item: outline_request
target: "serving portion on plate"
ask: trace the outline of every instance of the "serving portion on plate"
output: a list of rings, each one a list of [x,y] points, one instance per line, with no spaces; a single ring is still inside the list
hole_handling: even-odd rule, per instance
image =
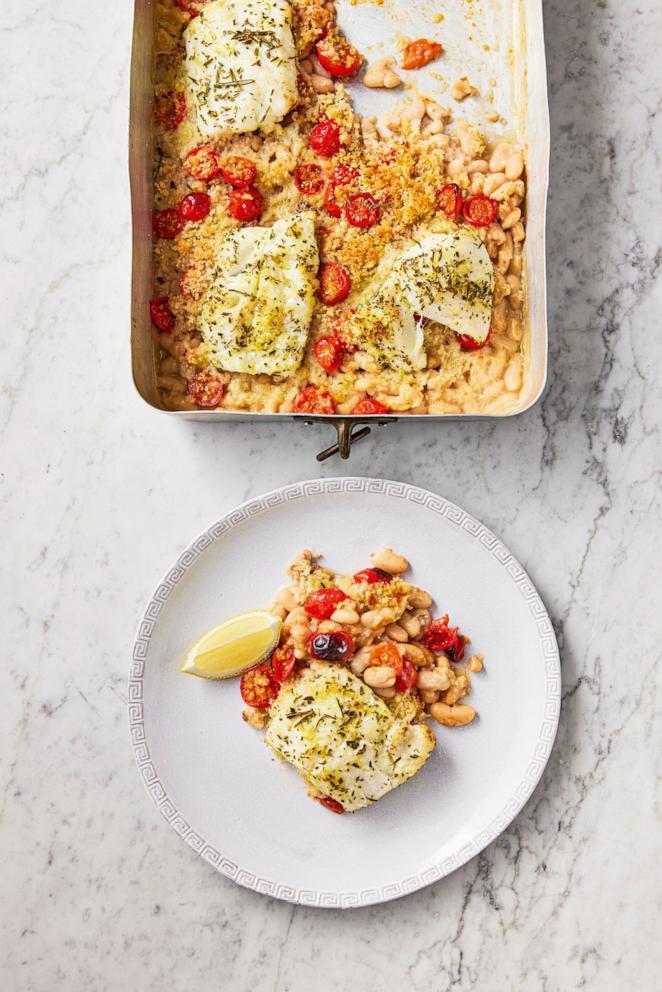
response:
[[[419,70],[428,66],[438,76],[446,71],[442,22],[431,20],[426,37],[394,39],[392,58],[368,61],[337,26],[334,5],[317,0],[161,0],[155,6],[155,94],[154,265],[151,313],[158,354],[158,385],[166,408],[343,415],[507,413],[517,409],[526,386],[527,344],[524,262],[526,184],[523,148],[513,136],[486,134],[500,113],[492,106],[482,127],[464,118],[463,103],[477,91],[467,74],[453,80],[443,104],[425,92]],[[403,90],[385,115],[378,118],[357,113],[355,88]]]
[[[327,479],[287,487],[238,507],[188,548],[153,595],[136,638],[129,690],[131,733],[142,779],[162,813],[188,843],[220,871],[244,885],[293,901],[327,905],[357,905],[393,898],[445,875],[493,840],[524,804],[542,773],[553,742],[559,706],[558,652],[546,612],[526,574],[493,534],[453,504],[415,487],[375,479]],[[254,607],[269,602],[280,583],[283,564],[302,543],[316,550],[297,554],[269,612]],[[328,548],[333,570],[316,557]],[[205,678],[183,678],[179,669]]]

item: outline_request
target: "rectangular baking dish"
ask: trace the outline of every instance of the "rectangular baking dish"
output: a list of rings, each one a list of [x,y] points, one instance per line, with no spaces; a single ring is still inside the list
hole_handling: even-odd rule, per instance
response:
[[[131,341],[133,381],[143,401],[171,416],[192,420],[236,421],[293,420],[329,422],[338,431],[337,443],[318,456],[320,460],[338,451],[347,458],[353,441],[369,433],[369,427],[354,431],[355,426],[374,420],[380,423],[394,423],[400,420],[444,420],[501,419],[525,412],[538,401],[546,385],[547,367],[546,277],[545,272],[545,220],[549,167],[549,114],[547,96],[542,8],[542,0],[485,0],[482,5],[459,0],[439,24],[434,22],[439,8],[436,0],[419,0],[414,6],[403,0],[387,0],[381,5],[337,2],[339,24],[371,61],[393,52],[398,36],[432,37],[443,42],[446,51],[437,71],[432,67],[417,75],[418,88],[427,95],[452,105],[447,93],[448,83],[465,74],[484,93],[492,93],[494,106],[506,119],[499,129],[524,145],[527,170],[527,235],[525,243],[525,386],[516,409],[504,414],[403,415],[355,418],[342,415],[314,417],[304,414],[283,414],[222,411],[172,411],[164,409],[156,384],[156,356],[151,330],[148,302],[151,295],[152,248],[151,237],[153,142],[151,133],[153,34],[153,0],[135,0],[131,71],[129,135],[129,165],[132,208],[132,280]],[[396,99],[391,91],[369,90],[356,82],[348,87],[358,112],[379,115]],[[454,105],[455,116],[476,121],[483,131],[490,132],[484,117],[487,104],[477,99]]]

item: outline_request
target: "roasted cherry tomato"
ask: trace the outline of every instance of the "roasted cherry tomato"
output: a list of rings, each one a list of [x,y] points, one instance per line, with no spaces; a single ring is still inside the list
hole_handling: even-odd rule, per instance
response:
[[[318,796],[316,798],[319,803],[331,811],[337,814],[343,814],[345,810],[341,803],[331,797],[325,796]]]
[[[324,209],[329,215],[337,219],[342,216],[342,210],[341,206],[336,199],[332,187],[328,187],[325,194],[324,201]]]
[[[346,78],[355,74],[360,68],[363,61],[361,54],[338,33],[333,31],[315,46],[317,57],[322,67],[334,78]]]
[[[360,583],[374,584],[382,582],[385,583],[392,581],[393,577],[391,574],[381,569],[369,567],[354,574],[353,578],[355,582]]]
[[[244,223],[251,222],[259,218],[264,208],[264,202],[262,197],[258,190],[252,187],[247,189],[235,189],[230,195],[228,205],[228,213],[235,219]]]
[[[491,326],[486,337],[482,342],[480,342],[470,336],[457,333],[455,333],[455,337],[460,346],[463,351],[474,351],[482,348],[489,342],[492,332]]]
[[[322,369],[329,374],[335,373],[340,367],[346,353],[346,350],[342,342],[335,337],[329,336],[318,339],[315,348],[315,352],[317,360]]]
[[[458,661],[464,653],[464,637],[458,634],[459,627],[452,628],[448,627],[448,614],[441,618],[433,621],[423,635],[423,643],[428,649],[438,653],[443,652],[449,654]]]
[[[192,17],[199,15],[202,8],[208,0],[175,0],[175,6]]]
[[[150,300],[150,312],[152,322],[157,329],[162,332],[171,332],[175,326],[175,318],[170,309],[168,295]]]
[[[211,145],[200,145],[188,153],[184,162],[184,168],[187,173],[195,179],[200,181],[209,182],[221,175],[221,164],[219,155]]]
[[[477,194],[466,199],[462,206],[462,215],[464,220],[472,226],[477,227],[482,227],[487,226],[495,220],[498,209],[498,202],[482,194]]]
[[[312,634],[308,641],[308,652],[313,659],[335,662],[345,662],[350,660],[355,650],[354,638],[347,632],[341,630],[330,633],[322,633]]]
[[[349,224],[356,227],[367,228],[372,226],[379,221],[380,213],[379,205],[370,193],[361,192],[352,195],[348,198],[345,204],[345,215]]]
[[[420,68],[428,64],[438,57],[443,50],[443,46],[439,43],[430,41],[427,39],[419,39],[405,46],[403,53],[401,65],[404,70],[412,70]]]
[[[211,206],[211,200],[207,193],[201,192],[191,192],[184,197],[181,202],[179,208],[180,217],[187,222],[197,222],[202,220],[209,214]]]
[[[267,664],[261,664],[243,673],[240,683],[240,691],[245,704],[258,709],[267,708],[272,704],[278,695],[280,687],[273,674],[271,667]]]
[[[290,646],[278,648],[274,651],[271,658],[272,674],[274,679],[279,683],[285,682],[293,672],[295,664],[295,658],[294,649]]]
[[[437,207],[449,217],[455,219],[460,215],[462,208],[462,195],[458,186],[454,183],[448,183],[439,189],[436,197],[437,203]]]
[[[457,643],[453,650],[453,660],[457,663],[461,661],[464,655],[466,645],[470,640],[461,634],[458,634]]]
[[[402,670],[402,658],[398,649],[393,642],[387,641],[373,646],[370,651],[369,662],[370,667],[379,667],[386,666],[392,668],[396,675],[399,675]]]
[[[186,116],[186,99],[183,93],[178,91],[171,91],[156,96],[154,102],[154,119],[157,125],[167,131],[175,130],[182,122]]]
[[[351,411],[351,415],[355,416],[374,415],[383,415],[389,413],[388,407],[371,397],[366,397],[355,404]]]
[[[155,237],[165,239],[173,239],[181,233],[184,226],[184,222],[178,210],[173,208],[153,212],[153,233]]]
[[[346,185],[350,183],[359,176],[359,170],[356,168],[343,163],[339,163],[334,167],[332,175],[332,181],[334,185]]]
[[[293,409],[294,413],[302,413],[322,415],[330,415],[335,413],[335,403],[329,392],[321,389],[315,385],[310,385],[303,388],[300,392],[295,401]]]
[[[194,373],[188,384],[188,392],[198,407],[211,409],[216,407],[221,403],[225,390],[224,384],[218,373],[213,369],[202,369]]]
[[[339,604],[349,597],[341,590],[336,588],[324,588],[308,594],[304,604],[304,608],[308,614],[316,619],[321,620],[329,619],[332,615]]]
[[[349,293],[351,286],[351,280],[347,269],[340,263],[332,261],[322,263],[319,275],[319,282],[318,297],[325,305],[334,305],[345,299]]]
[[[341,131],[339,126],[335,121],[324,119],[315,125],[311,131],[309,137],[310,147],[319,155],[323,157],[330,157],[336,154],[340,150],[341,144]]]
[[[232,155],[225,158],[221,164],[221,170],[223,177],[229,184],[238,189],[245,189],[252,186],[255,180],[257,173],[256,165],[250,159],[236,155]]]
[[[402,667],[400,673],[396,675],[395,687],[396,691],[405,693],[409,691],[415,686],[417,679],[417,671],[415,667],[407,657],[402,660]]]
[[[314,195],[320,193],[325,189],[326,181],[324,170],[317,164],[304,163],[296,166],[294,174],[294,180],[297,187],[304,195]]]

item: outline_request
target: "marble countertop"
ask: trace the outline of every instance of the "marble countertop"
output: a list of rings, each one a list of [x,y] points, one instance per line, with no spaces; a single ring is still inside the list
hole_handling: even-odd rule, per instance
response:
[[[520,991],[659,989],[661,908],[659,883],[660,811],[659,627],[660,495],[659,379],[661,290],[660,190],[659,4],[644,0],[636,8],[609,0],[545,1],[553,150],[549,219],[550,387],[542,403],[521,418],[499,423],[391,426],[357,448],[349,465],[335,460],[319,468],[312,455],[331,440],[327,430],[276,425],[219,427],[170,421],[141,404],[131,385],[128,353],[129,245],[125,130],[131,4],[4,0],[0,17],[0,242],[3,351],[2,429],[3,638],[6,654],[0,677],[0,985],[9,992],[103,992],[116,989],[251,992],[513,989]],[[263,490],[318,474],[364,474],[417,482],[460,503],[498,533],[529,570],[553,616],[562,651],[564,699],[557,743],[543,780],[523,812],[499,840],[448,879],[386,906],[344,913],[296,908],[246,891],[217,875],[169,830],[143,793],[128,743],[125,696],[128,655],[137,617],[158,576],[191,537],[234,504]]]

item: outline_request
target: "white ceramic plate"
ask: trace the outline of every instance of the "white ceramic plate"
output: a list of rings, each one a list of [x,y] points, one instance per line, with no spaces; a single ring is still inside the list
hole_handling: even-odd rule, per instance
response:
[[[560,698],[558,646],[546,611],[527,574],[499,540],[474,518],[437,495],[407,484],[363,478],[315,480],[286,487],[245,503],[212,526],[181,555],[148,604],[135,641],[129,684],[130,731],[141,777],[162,814],[186,842],[220,872],[244,886],[296,903],[347,907],[388,901],[443,877],[473,857],[498,836],[528,800],[548,760],[557,727]],[[286,564],[306,546],[322,553],[331,568],[353,572],[368,563],[368,553],[386,543],[408,557],[413,565],[412,580],[433,594],[437,608],[472,637],[472,650],[485,654],[485,672],[473,678],[472,700],[480,716],[467,728],[434,727],[438,747],[418,775],[371,807],[350,815],[336,816],[308,798],[302,779],[288,766],[277,761],[262,742],[262,735],[242,722],[238,680],[210,682],[181,675],[177,670],[188,647],[202,631],[241,611],[265,607],[284,580]]]

